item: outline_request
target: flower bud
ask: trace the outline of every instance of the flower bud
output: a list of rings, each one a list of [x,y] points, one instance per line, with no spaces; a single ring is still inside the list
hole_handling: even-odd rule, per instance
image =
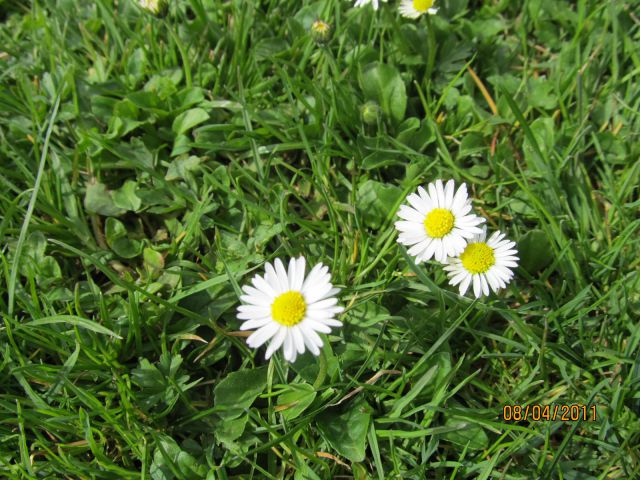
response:
[[[360,107],[361,116],[363,121],[368,125],[372,125],[376,124],[380,115],[380,107],[376,102],[372,101],[368,101]]]
[[[327,23],[319,19],[314,21],[311,27],[311,32],[312,36],[316,42],[320,44],[324,43],[329,40],[331,32],[331,26]]]

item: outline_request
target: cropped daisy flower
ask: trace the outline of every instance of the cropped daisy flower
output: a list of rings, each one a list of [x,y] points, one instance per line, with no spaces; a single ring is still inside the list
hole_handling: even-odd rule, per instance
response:
[[[459,284],[460,295],[464,295],[471,284],[476,298],[490,294],[490,289],[496,292],[507,285],[513,277],[513,273],[511,269],[517,267],[519,259],[516,255],[515,242],[504,239],[505,234],[495,231],[486,243],[486,227],[482,233],[473,238],[458,258],[450,258],[444,268],[448,273],[450,284],[454,286]]]
[[[448,256],[456,256],[463,252],[468,240],[483,231],[477,226],[486,220],[471,213],[471,201],[468,197],[466,184],[462,184],[454,195],[454,181],[450,179],[444,187],[442,180],[438,180],[428,185],[428,192],[422,187],[418,187],[418,194],[413,193],[407,196],[407,200],[411,206],[401,205],[397,215],[404,220],[395,223],[396,228],[400,233],[398,242],[411,247],[407,252],[416,258],[417,263],[428,260],[433,257],[444,264]]]
[[[426,13],[431,14],[435,14],[439,10],[436,8],[432,8],[436,0],[402,0],[401,4],[399,8],[400,14],[405,17],[415,19]]]
[[[354,7],[361,7],[367,5],[371,3],[373,6],[374,10],[378,10],[379,5],[379,1],[377,0],[356,0]],[[387,0],[386,0],[382,0],[380,1],[387,2]]]
[[[330,333],[332,327],[341,327],[342,323],[333,317],[344,311],[343,307],[337,306],[338,300],[335,296],[340,290],[332,287],[329,269],[321,263],[314,266],[305,279],[305,258],[301,257],[297,259],[291,259],[287,271],[280,259],[276,259],[273,266],[267,262],[264,276],[256,275],[251,282],[254,286],[246,286],[242,288],[245,294],[239,298],[246,304],[238,306],[237,318],[244,322],[239,329],[244,330],[257,329],[247,338],[247,344],[255,350],[270,340],[265,356],[268,360],[275,351],[282,347],[285,359],[293,363],[298,354],[303,354],[307,349],[317,356],[323,343],[317,332]]]
[[[152,14],[157,15],[162,14],[167,4],[166,0],[139,0],[138,2],[140,7],[145,10]]]

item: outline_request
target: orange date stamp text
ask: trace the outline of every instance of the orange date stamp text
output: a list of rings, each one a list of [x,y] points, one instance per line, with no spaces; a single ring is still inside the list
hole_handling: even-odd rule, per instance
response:
[[[597,417],[596,405],[573,404],[567,405],[551,405],[531,404],[529,405],[505,405],[502,409],[502,416],[505,421],[554,421],[558,420],[563,421],[596,421]]]

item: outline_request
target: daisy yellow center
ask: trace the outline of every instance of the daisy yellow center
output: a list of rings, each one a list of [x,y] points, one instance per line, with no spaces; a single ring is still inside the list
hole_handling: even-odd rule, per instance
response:
[[[435,208],[428,213],[424,221],[424,226],[427,234],[432,238],[441,238],[448,234],[453,229],[455,217],[449,210],[440,208]]]
[[[280,295],[279,295],[271,305],[271,315],[274,320],[282,325],[289,327],[293,326],[301,322],[305,315],[307,307],[305,300],[301,293],[296,291],[289,291]]]
[[[419,12],[425,12],[430,8],[431,8],[434,2],[433,0],[413,0],[413,8]]]
[[[487,272],[495,263],[495,259],[494,250],[485,243],[483,242],[469,244],[460,256],[460,259],[464,268],[472,274],[478,274]]]

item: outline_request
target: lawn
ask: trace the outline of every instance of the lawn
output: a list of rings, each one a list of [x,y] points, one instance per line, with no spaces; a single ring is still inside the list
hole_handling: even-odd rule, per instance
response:
[[[551,0],[437,0],[437,13],[407,19],[399,13],[400,0],[354,7],[354,1],[236,0],[176,0],[156,14],[132,0],[0,0],[0,477],[10,479],[516,479],[640,479],[640,13],[637,1]],[[506,287],[477,298],[471,287],[463,296],[436,258],[417,259],[411,246],[401,244],[396,223],[409,195],[439,179],[465,184],[475,212],[490,232],[501,231],[516,244],[519,260]],[[273,263],[303,256],[307,274],[319,262],[328,267],[338,306],[330,333],[320,333],[321,351],[295,354],[289,336],[275,353],[247,342],[252,331],[240,316],[248,286]],[[299,310],[283,308],[283,318],[294,318]]]

